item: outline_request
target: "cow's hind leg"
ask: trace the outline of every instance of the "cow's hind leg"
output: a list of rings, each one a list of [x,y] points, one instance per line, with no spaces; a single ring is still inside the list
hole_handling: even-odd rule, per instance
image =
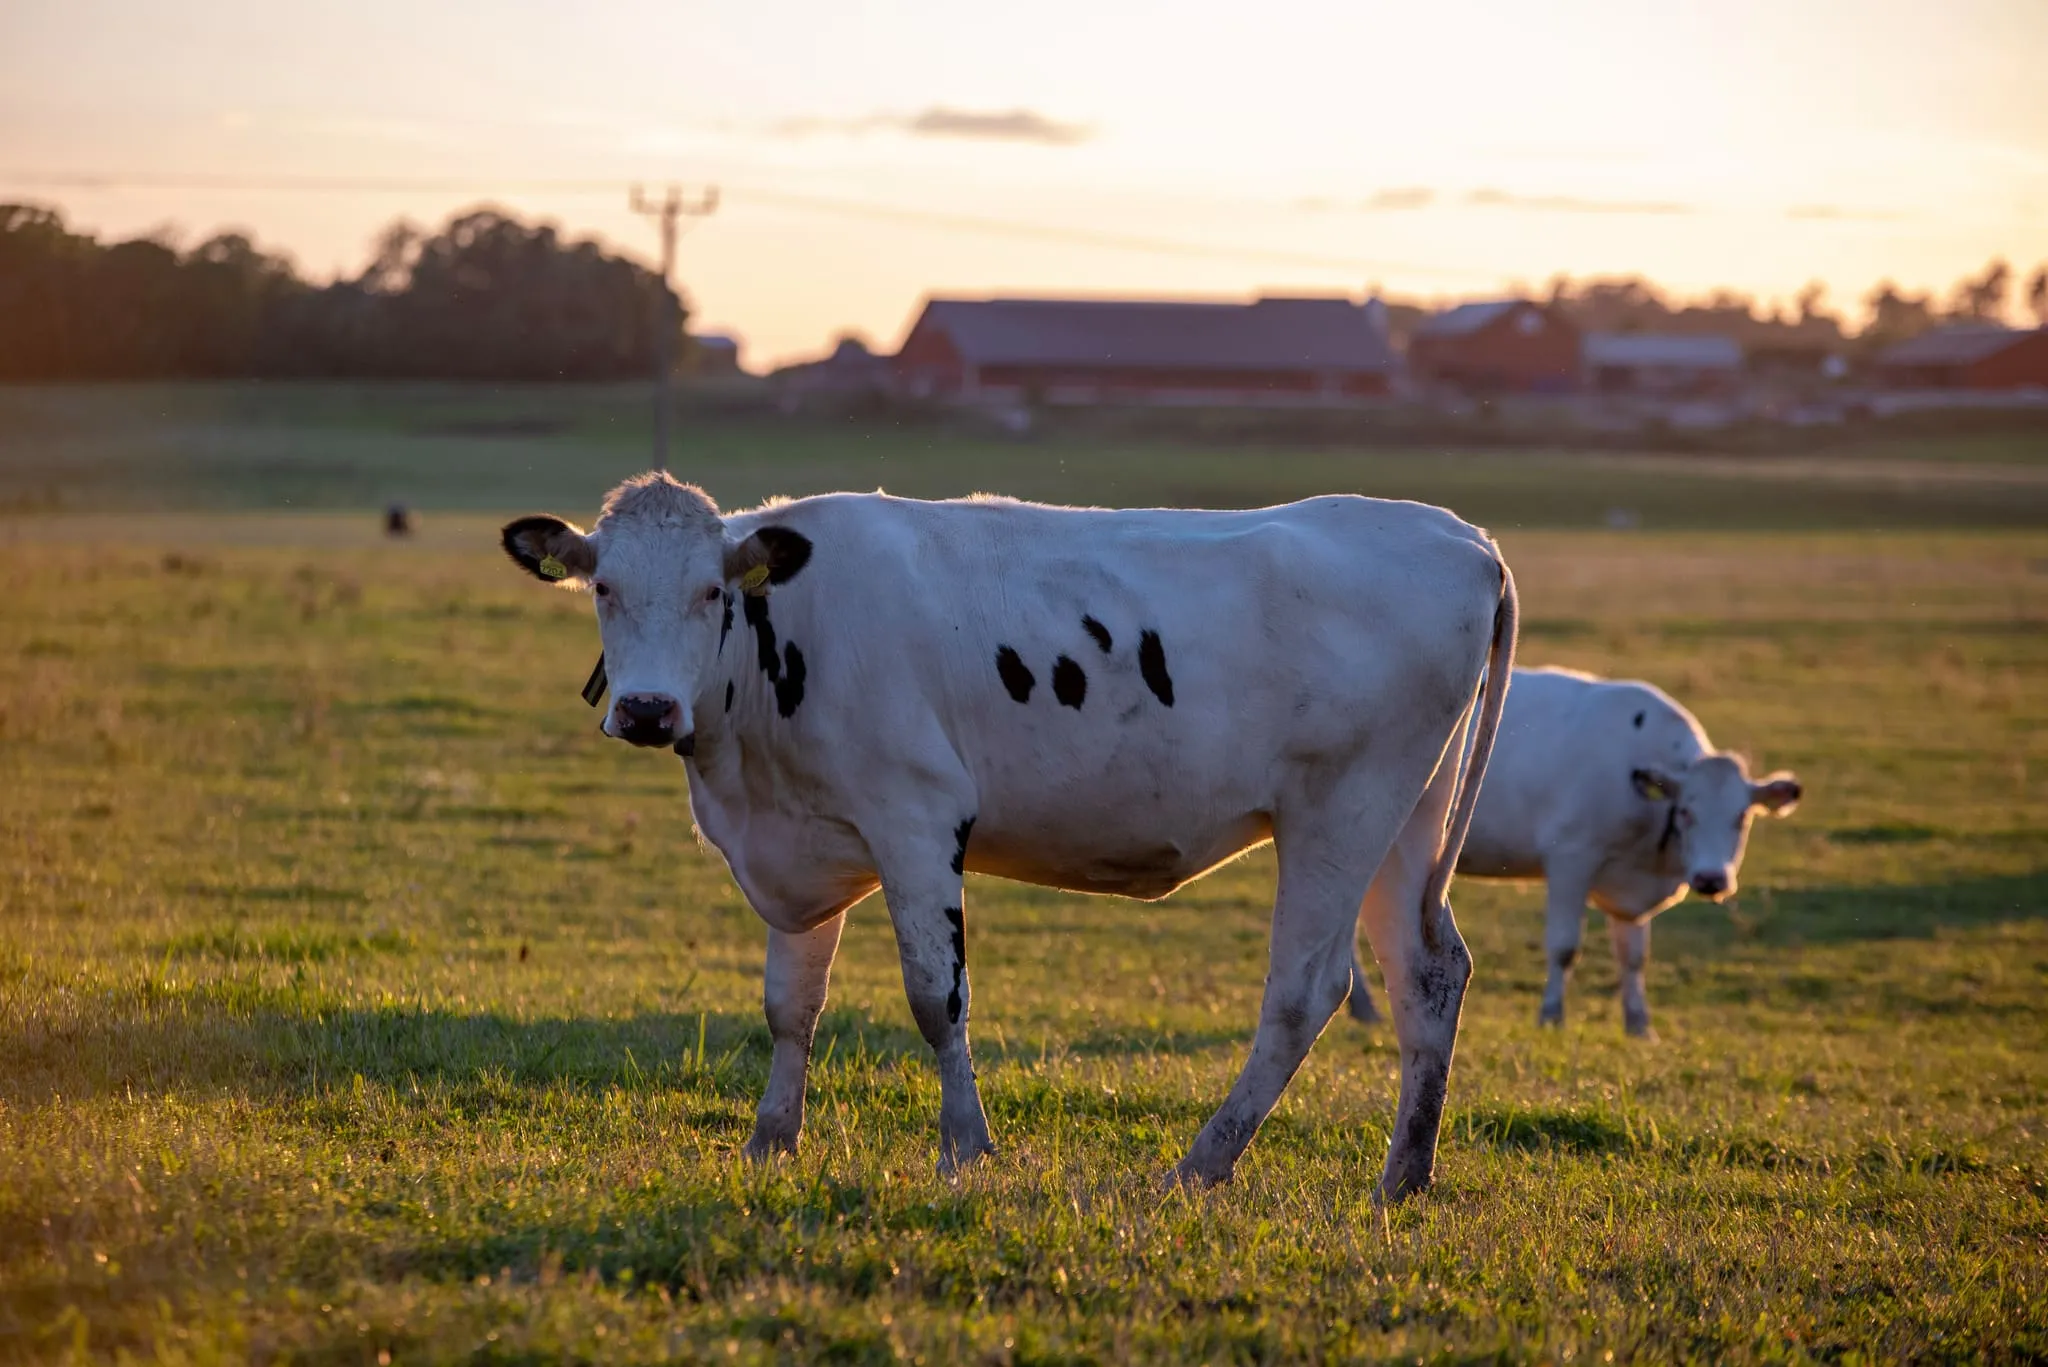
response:
[[[1353,988],[1353,959],[1360,900],[1383,854],[1406,817],[1409,804],[1382,775],[1363,775],[1351,786],[1364,794],[1349,800],[1318,802],[1310,812],[1275,814],[1278,881],[1265,990],[1252,1052],[1225,1102],[1201,1131],[1174,1176],[1189,1185],[1209,1185],[1229,1180],[1237,1160],[1283,1092],[1317,1037]]]
[[[744,1150],[748,1158],[761,1159],[777,1152],[795,1152],[803,1129],[808,1067],[816,1026],[826,1000],[830,971],[845,920],[843,911],[810,930],[792,935],[770,928],[763,992],[764,1007],[773,1043],[769,1081],[758,1109],[756,1126]]]
[[[994,1151],[970,1056],[968,1032],[970,998],[962,872],[968,822],[934,831],[931,839],[901,839],[876,852],[883,889],[896,934],[908,1004],[922,1036],[933,1049],[941,1082],[940,1171],[943,1175]]]
[[[1461,1008],[1473,964],[1446,902],[1430,908],[1421,904],[1433,868],[1440,855],[1446,816],[1458,782],[1457,749],[1452,750],[1392,846],[1365,895],[1361,917],[1385,978],[1391,1016],[1401,1053],[1400,1091],[1389,1154],[1379,1188],[1380,1198],[1395,1201],[1430,1185]]]

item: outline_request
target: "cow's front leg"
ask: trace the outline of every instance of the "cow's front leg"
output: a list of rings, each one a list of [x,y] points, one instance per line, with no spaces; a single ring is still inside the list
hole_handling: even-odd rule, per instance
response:
[[[1644,974],[1649,954],[1650,920],[1646,917],[1632,921],[1609,917],[1609,933],[1619,976],[1624,1025],[1627,1034],[1641,1038],[1655,1038],[1645,993]]]
[[[827,997],[829,976],[846,917],[842,911],[809,930],[791,934],[770,928],[764,979],[764,1008],[773,1044],[770,1078],[757,1112],[757,1123],[744,1151],[748,1158],[758,1160],[778,1152],[794,1152],[798,1147],[804,1120],[808,1068],[816,1027]]]
[[[966,838],[961,835],[958,848],[936,843],[879,858],[883,888],[896,934],[908,1004],[922,1036],[934,1051],[941,1084],[939,1172],[945,1176],[994,1150],[978,1091],[968,1040],[970,994],[961,863]]]
[[[1560,1026],[1564,1021],[1566,989],[1579,955],[1587,899],[1591,889],[1592,873],[1578,862],[1556,858],[1548,861],[1545,941],[1547,973],[1538,1024]]]

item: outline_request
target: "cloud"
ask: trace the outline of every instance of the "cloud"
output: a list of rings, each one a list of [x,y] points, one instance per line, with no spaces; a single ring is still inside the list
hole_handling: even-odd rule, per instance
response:
[[[1410,186],[1380,189],[1369,196],[1359,207],[1368,211],[1394,211],[1422,209],[1432,204],[1438,196],[1436,191],[1426,186]]]
[[[1784,213],[1787,218],[1806,221],[1842,221],[1889,222],[1902,220],[1906,215],[1894,211],[1872,210],[1862,210],[1829,204],[1810,204],[1789,207]]]
[[[1670,201],[1640,201],[1592,199],[1566,195],[1527,195],[1488,187],[1471,190],[1463,201],[1470,206],[1554,212],[1596,214],[1684,215],[1696,212],[1691,205]]]
[[[771,125],[768,131],[778,137],[797,138],[825,134],[862,135],[879,131],[895,132],[916,137],[1012,142],[1049,146],[1074,146],[1092,139],[1094,131],[1090,126],[1055,119],[1035,110],[1023,108],[1004,111],[982,111],[933,106],[913,114],[878,113],[849,117],[798,116]]]

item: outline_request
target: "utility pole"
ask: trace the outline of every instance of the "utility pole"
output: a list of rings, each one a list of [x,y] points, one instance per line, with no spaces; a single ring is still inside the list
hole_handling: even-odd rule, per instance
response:
[[[672,387],[675,359],[672,348],[678,328],[669,304],[679,221],[686,217],[693,220],[709,216],[718,206],[718,191],[715,186],[707,187],[693,200],[685,200],[679,187],[671,184],[661,200],[652,200],[636,185],[632,188],[630,206],[634,213],[657,219],[661,235],[660,289],[655,300],[655,400],[654,465],[657,470],[666,469],[672,408]]]

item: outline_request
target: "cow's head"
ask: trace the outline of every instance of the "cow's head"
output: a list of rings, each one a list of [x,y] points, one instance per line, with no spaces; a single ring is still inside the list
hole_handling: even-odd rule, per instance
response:
[[[601,725],[606,734],[642,746],[672,747],[688,755],[694,743],[696,701],[713,670],[734,599],[742,592],[762,592],[793,575],[810,555],[809,540],[784,528],[766,527],[737,542],[730,537],[716,506],[701,490],[658,472],[629,479],[609,494],[595,527],[587,533],[557,516],[525,516],[504,526],[501,543],[512,559],[537,578],[593,596],[613,702]]]
[[[1791,773],[1777,772],[1762,781],[1753,781],[1741,756],[1711,752],[1675,773],[1639,768],[1631,775],[1636,791],[1644,799],[1665,808],[1661,851],[1681,864],[1686,885],[1696,893],[1717,901],[1734,894],[1752,818],[1759,811],[1774,816],[1789,815],[1802,797],[1801,785]]]

